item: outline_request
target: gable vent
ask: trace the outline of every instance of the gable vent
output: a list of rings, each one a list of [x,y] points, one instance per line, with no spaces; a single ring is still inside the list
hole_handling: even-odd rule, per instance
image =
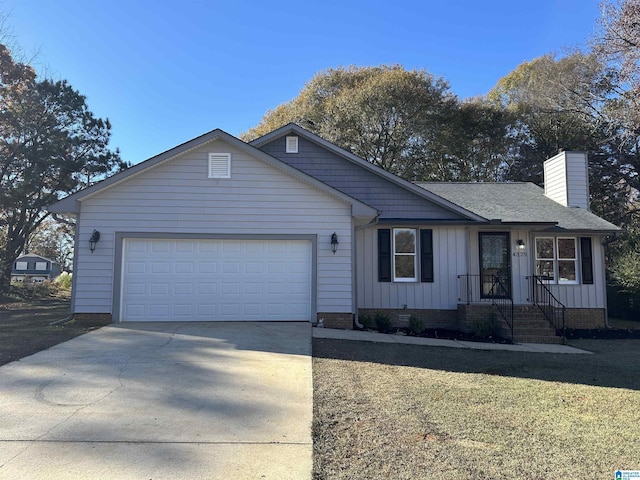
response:
[[[296,136],[287,136],[286,139],[286,153],[298,153],[298,137]]]
[[[230,162],[231,163],[231,153],[209,153],[209,165],[208,178],[231,178]]]

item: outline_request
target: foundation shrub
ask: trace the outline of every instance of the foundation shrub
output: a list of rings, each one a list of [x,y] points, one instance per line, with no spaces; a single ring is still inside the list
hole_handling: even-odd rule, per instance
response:
[[[374,319],[377,330],[382,333],[390,333],[392,330],[392,323],[389,314],[379,311],[374,314]]]
[[[494,315],[489,315],[478,318],[475,318],[472,323],[472,330],[474,335],[481,338],[489,338],[497,336],[499,332],[499,325]]]
[[[414,315],[411,315],[409,321],[409,327],[411,332],[415,334],[419,334],[421,333],[425,330],[426,326],[426,322],[422,319]]]

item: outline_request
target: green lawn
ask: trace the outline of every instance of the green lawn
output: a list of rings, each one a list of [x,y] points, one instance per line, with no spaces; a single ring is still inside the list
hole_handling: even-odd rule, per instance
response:
[[[314,479],[549,479],[553,478],[612,479],[615,469],[640,469],[640,340],[587,340],[570,342],[575,346],[593,351],[594,355],[560,355],[468,350],[314,339]]]

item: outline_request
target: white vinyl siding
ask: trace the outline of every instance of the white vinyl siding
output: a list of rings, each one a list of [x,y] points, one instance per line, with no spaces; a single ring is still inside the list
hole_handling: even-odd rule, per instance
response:
[[[317,190],[306,183],[220,141],[191,151],[82,201],[78,232],[75,305],[76,313],[111,313],[113,301],[115,232],[141,232],[179,234],[277,235],[284,238],[288,235],[304,235],[317,237],[316,292],[316,307],[318,312],[353,312],[351,255],[352,249],[351,205]],[[211,188],[211,180],[202,174],[208,163],[209,153],[230,153],[233,160],[233,177]],[[94,228],[101,231],[101,239],[94,253],[89,253],[88,240]],[[335,230],[340,240],[340,247],[335,255],[331,252],[330,239]]]
[[[209,178],[231,178],[231,153],[209,153]]]
[[[544,162],[544,185],[545,195],[555,201],[565,206],[578,207],[588,209],[589,205],[588,168],[586,154],[581,152],[563,152]]]

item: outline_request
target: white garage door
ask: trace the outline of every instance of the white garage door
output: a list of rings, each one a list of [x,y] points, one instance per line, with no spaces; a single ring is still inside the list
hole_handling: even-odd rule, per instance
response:
[[[223,239],[199,240],[177,239],[124,239],[123,248],[120,321],[304,321],[311,320],[311,242],[303,240],[245,240]]]

